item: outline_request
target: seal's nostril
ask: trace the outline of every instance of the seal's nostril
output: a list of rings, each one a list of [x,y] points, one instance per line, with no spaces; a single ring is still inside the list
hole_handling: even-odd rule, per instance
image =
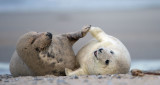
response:
[[[52,34],[49,32],[47,32],[46,36],[48,36],[51,40],[52,38]]]
[[[108,65],[110,61],[108,59],[107,61],[106,59],[105,64]]]

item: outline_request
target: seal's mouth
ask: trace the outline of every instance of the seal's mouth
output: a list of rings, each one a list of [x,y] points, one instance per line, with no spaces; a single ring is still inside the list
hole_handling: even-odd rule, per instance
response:
[[[97,59],[97,54],[98,52],[96,51],[98,50],[94,51],[94,55],[96,58],[97,60],[98,58]]]
[[[98,52],[102,53],[103,48],[101,48],[95,51],[94,50],[94,55],[98,60]]]

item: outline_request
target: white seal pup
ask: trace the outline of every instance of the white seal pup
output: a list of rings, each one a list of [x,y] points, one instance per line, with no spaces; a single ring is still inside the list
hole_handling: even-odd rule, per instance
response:
[[[128,72],[129,72],[130,67],[131,63],[131,60],[130,55],[127,49],[123,44],[121,41],[114,37],[106,34],[103,30],[97,27],[91,27],[90,31],[89,31],[95,39],[90,41],[90,42],[81,48],[76,57],[77,60],[80,66],[81,67],[74,71],[70,70],[72,69],[65,68],[65,71],[66,75],[93,75],[114,74],[124,74]]]

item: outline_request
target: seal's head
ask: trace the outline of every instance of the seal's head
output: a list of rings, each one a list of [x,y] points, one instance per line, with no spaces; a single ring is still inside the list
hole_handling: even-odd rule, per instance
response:
[[[98,74],[108,74],[123,73],[127,73],[129,70],[130,66],[129,62],[125,62],[128,61],[126,58],[122,58],[124,57],[122,53],[122,55],[119,54],[117,50],[113,49],[105,48],[99,48],[99,49],[93,52],[93,56],[94,64],[93,69],[97,71],[95,71],[97,75]]]
[[[52,39],[52,34],[48,32],[40,32],[42,33],[34,32],[31,32],[27,33],[22,36],[21,37],[18,42],[17,45],[17,49],[16,47],[18,55],[21,56],[26,55],[24,54],[28,55],[32,53],[35,54],[37,54],[41,51],[47,49],[47,47],[49,47],[51,43]]]

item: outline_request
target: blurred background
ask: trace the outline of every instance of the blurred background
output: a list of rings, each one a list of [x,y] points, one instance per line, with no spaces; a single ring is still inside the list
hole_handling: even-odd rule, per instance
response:
[[[160,70],[160,0],[0,0],[0,74],[10,73],[9,70],[9,62],[12,55],[15,50],[17,41],[20,36],[27,32],[31,31],[46,32],[46,31],[51,32],[54,34],[58,34],[63,33],[72,32],[80,30],[86,24],[100,27],[108,34],[116,37],[122,41],[128,49],[130,53],[132,60],[132,64],[131,68],[138,68],[144,70]],[[73,48],[76,54],[80,48],[89,41],[92,37],[89,33],[85,38],[81,39],[74,45]]]

